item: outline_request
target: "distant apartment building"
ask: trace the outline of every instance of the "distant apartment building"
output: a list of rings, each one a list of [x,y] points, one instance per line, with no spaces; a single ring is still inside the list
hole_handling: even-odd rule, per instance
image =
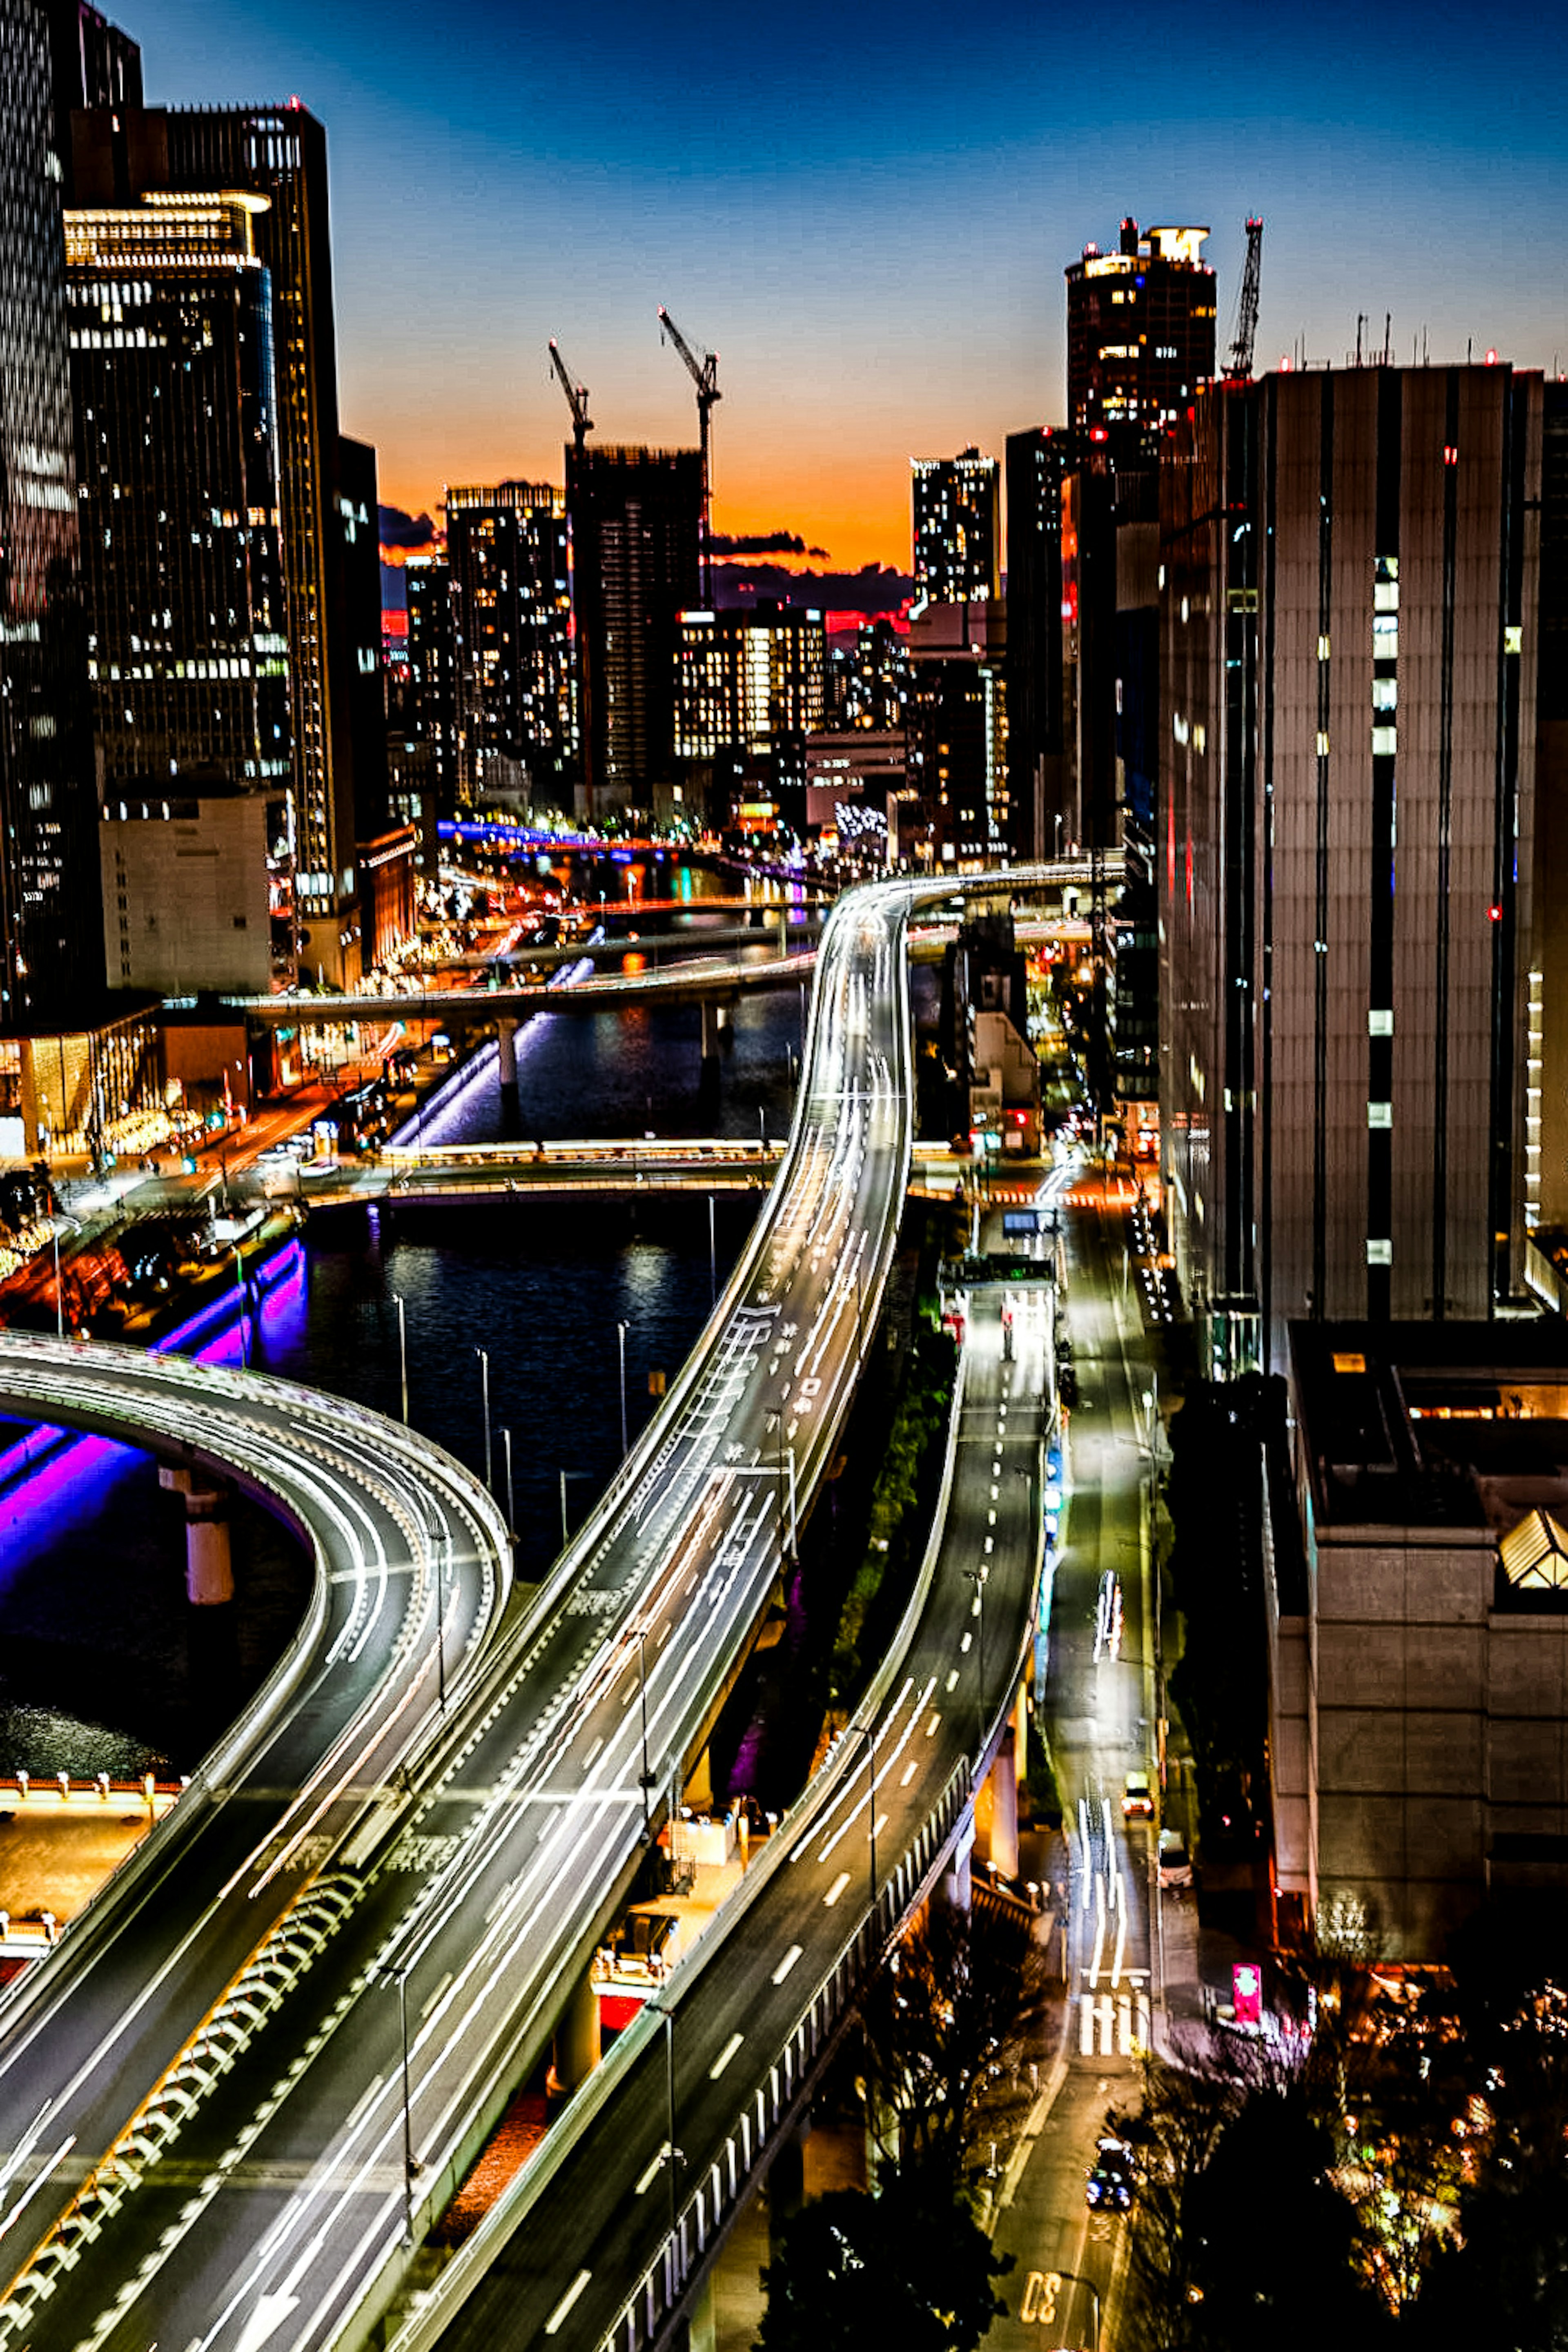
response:
[[[1209,1367],[1282,1369],[1290,1321],[1483,1319],[1519,1289],[1526,1215],[1540,1173],[1543,1005],[1535,940],[1536,737],[1542,384],[1504,365],[1272,374],[1202,392],[1161,476],[1162,793],[1155,856],[1161,933],[1161,1100],[1166,1207],[1179,1276],[1207,1338]]]
[[[478,805],[491,798],[557,805],[571,787],[577,752],[568,532],[563,493],[551,486],[509,481],[490,486],[449,487],[446,493],[447,564],[455,600],[458,792],[465,804]]]
[[[679,614],[700,604],[700,538],[703,492],[701,452],[592,444],[566,451],[568,514],[571,521],[582,774],[579,808],[591,821],[628,807],[648,808],[670,793],[675,779],[676,684]]]
[[[1169,436],[1215,369],[1215,298],[1214,270],[1201,257],[1207,227],[1158,226],[1142,232],[1130,217],[1121,222],[1117,250],[1105,254],[1091,243],[1066,270],[1068,310],[1068,420],[1070,427],[1091,434],[1131,427],[1149,446]]]
[[[823,711],[826,646],[822,613],[765,602],[753,608],[721,612],[689,611],[679,615],[676,705],[676,752],[681,760],[711,761],[727,752],[772,753],[792,740],[797,743],[819,725]]]
[[[458,683],[459,636],[454,585],[448,562],[437,556],[413,556],[406,562],[404,573],[407,601],[407,678],[405,712],[408,740],[422,746],[428,756],[419,763],[439,817],[452,818],[458,809],[461,740]]]
[[[912,566],[917,595],[933,603],[963,604],[994,600],[1001,591],[997,462],[972,447],[954,458],[911,460]]]
[[[880,615],[860,622],[851,641],[829,646],[825,699],[825,723],[834,726],[902,734],[907,720],[908,660],[904,641],[889,617]]]
[[[68,211],[65,217],[69,337],[92,703],[101,795],[167,792],[188,769],[254,787],[286,788],[291,773],[288,646],[279,507],[269,281],[255,246],[255,222],[268,200],[235,191]]]
[[[920,803],[914,856],[921,866],[964,872],[1012,860],[1012,840],[1006,761],[1007,732],[1004,678],[1006,635],[1005,614],[997,601],[930,605],[911,613],[909,639],[910,677],[908,785]]]

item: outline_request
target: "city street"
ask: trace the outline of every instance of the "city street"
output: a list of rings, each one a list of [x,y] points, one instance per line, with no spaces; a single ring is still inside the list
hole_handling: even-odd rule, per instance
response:
[[[1137,2095],[1136,2053],[1148,2042],[1159,1999],[1159,1936],[1152,1932],[1154,1827],[1122,1818],[1126,1774],[1145,1771],[1157,1795],[1153,1629],[1143,1530],[1152,1368],[1134,1286],[1124,1280],[1122,1247],[1126,1212],[1084,1177],[1065,1215],[1069,1286],[1066,1320],[1077,1366],[1079,1404],[1071,1415],[1066,1464],[1069,1500],[1055,1589],[1046,1715],[1072,1844],[1063,2046],[1006,2179],[994,2242],[1016,2262],[1001,2290],[1009,2308],[986,2338],[996,2352],[1041,2352],[1042,2346],[1086,2347],[1114,2345],[1124,2265],[1125,2222],[1088,2209],[1085,2186],[1106,2108]]]

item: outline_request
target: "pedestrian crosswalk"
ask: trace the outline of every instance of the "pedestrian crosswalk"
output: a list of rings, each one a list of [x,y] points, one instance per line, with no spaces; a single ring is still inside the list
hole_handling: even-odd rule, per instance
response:
[[[1119,2055],[1124,2057],[1136,2056],[1150,2045],[1150,2013],[1147,1990],[1139,1984],[1114,1991],[1086,1991],[1079,1994],[1079,2054],[1085,2057]]]

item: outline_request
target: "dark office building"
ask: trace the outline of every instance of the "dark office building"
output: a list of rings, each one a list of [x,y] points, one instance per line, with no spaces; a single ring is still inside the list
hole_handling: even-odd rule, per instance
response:
[[[417,764],[441,819],[455,817],[458,804],[459,740],[458,701],[458,640],[456,603],[450,570],[446,561],[432,555],[411,558],[404,568],[408,616],[406,716],[408,739],[426,748],[429,757]]]
[[[1118,250],[1104,255],[1092,244],[1067,269],[1068,424],[1089,433],[1131,426],[1150,447],[1168,436],[1215,370],[1215,302],[1214,269],[1200,258],[1206,227],[1157,226],[1142,233],[1131,217],[1121,222]]]
[[[964,603],[994,600],[999,593],[999,528],[996,461],[971,447],[954,459],[911,460],[913,572],[918,593],[931,603]]]
[[[1062,532],[1065,489],[1077,446],[1076,436],[1060,429],[1038,427],[1008,436],[1005,447],[1007,646],[1005,672],[1008,729],[1008,785],[1016,853],[1025,858],[1054,857],[1071,841],[1072,677],[1063,611]]]
[[[72,112],[84,109],[109,109],[122,113],[128,120],[139,114],[143,102],[140,45],[83,0],[41,0],[47,24],[55,121],[58,127],[64,201],[69,205],[85,201],[74,185],[71,128]]]
[[[909,664],[905,643],[888,616],[880,615],[860,622],[852,644],[829,647],[825,685],[825,723],[837,728],[901,733],[906,724]]]
[[[1542,1014],[1533,940],[1542,383],[1503,365],[1285,373],[1206,391],[1161,475],[1162,785],[1158,847],[1162,976],[1162,1142],[1169,1225],[1182,1284],[1208,1336],[1210,1366],[1282,1368],[1291,1320],[1484,1318],[1519,1289],[1541,1102]]]
[[[386,831],[389,816],[384,688],[382,673],[382,594],[379,541],[376,452],[374,446],[340,436],[337,446],[336,530],[332,551],[338,607],[332,625],[346,636],[338,667],[346,683],[346,717],[353,793],[355,839],[362,844],[376,839]]]
[[[78,590],[78,524],[60,203],[61,171],[50,89],[50,53],[45,16],[32,0],[0,0],[0,1035],[36,1034],[97,1007],[103,983],[98,831],[83,624]],[[22,1108],[20,1066],[0,1055],[0,1108],[7,1117]]]
[[[1006,723],[1004,677],[1006,625],[999,602],[931,605],[911,614],[909,643],[910,668],[907,787],[920,798],[919,862],[962,872],[1009,862],[1012,840],[1006,782]]]
[[[276,793],[290,777],[288,655],[279,523],[269,282],[254,247],[258,199],[215,194],[65,215],[71,380],[75,408],[84,593],[100,795],[107,802],[162,788],[188,770]]]
[[[457,602],[460,657],[457,669],[460,743],[458,796],[471,805],[497,796],[558,805],[575,767],[576,738],[571,628],[572,608],[567,524],[563,493],[551,486],[509,481],[488,487],[448,488],[446,493],[447,559]]]
[[[571,521],[579,670],[579,730],[582,747],[584,813],[594,820],[617,808],[651,806],[656,791],[671,786],[675,762],[675,676],[679,613],[699,604],[702,474],[700,452],[599,445],[567,451],[567,505]]]

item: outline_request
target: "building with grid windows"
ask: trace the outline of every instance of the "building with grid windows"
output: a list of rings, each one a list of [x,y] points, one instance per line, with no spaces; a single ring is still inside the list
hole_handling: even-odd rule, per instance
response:
[[[681,760],[711,761],[729,751],[770,754],[786,740],[803,739],[822,723],[826,635],[822,614],[766,602],[751,610],[683,613],[680,616],[675,748]]]
[[[918,595],[929,602],[959,604],[996,600],[1001,589],[997,463],[973,447],[954,458],[911,460],[913,572]]]
[[[270,289],[253,233],[266,199],[235,192],[192,197],[157,197],[122,207],[66,213],[68,296],[94,720],[103,798],[163,790],[193,768],[275,793],[291,776],[288,646],[278,492]]]
[[[592,444],[566,452],[567,509],[571,521],[579,692],[578,719],[582,764],[581,813],[593,821],[616,808],[648,808],[674,789],[675,699],[679,613],[698,604],[703,481],[701,452]]]
[[[1066,270],[1068,313],[1068,422],[1081,431],[1101,433],[1130,427],[1150,446],[1169,436],[1215,369],[1215,298],[1214,270],[1201,257],[1207,228],[1195,226],[1155,226],[1141,233],[1136,220],[1122,220],[1117,250],[1105,254],[1091,243]]]
[[[1483,1319],[1521,1288],[1525,1220],[1540,1158],[1542,1006],[1534,934],[1542,381],[1502,366],[1373,367],[1216,385],[1201,394],[1161,475],[1161,788],[1155,859],[1159,896],[1162,1146],[1168,1223],[1183,1287],[1208,1335],[1211,1368],[1284,1370],[1289,1321]]]
[[[0,1035],[25,1036],[99,1009],[103,983],[96,794],[78,572],[79,537],[60,207],[63,168],[51,94],[50,50],[45,17],[33,0],[0,0]],[[47,1121],[21,1102],[19,1063],[0,1063],[0,1117],[25,1116],[28,1150]]]
[[[448,488],[445,495],[449,575],[457,601],[455,664],[459,799],[473,806],[500,797],[559,805],[575,767],[577,748],[568,536],[563,493],[552,486],[507,481],[495,486]]]

